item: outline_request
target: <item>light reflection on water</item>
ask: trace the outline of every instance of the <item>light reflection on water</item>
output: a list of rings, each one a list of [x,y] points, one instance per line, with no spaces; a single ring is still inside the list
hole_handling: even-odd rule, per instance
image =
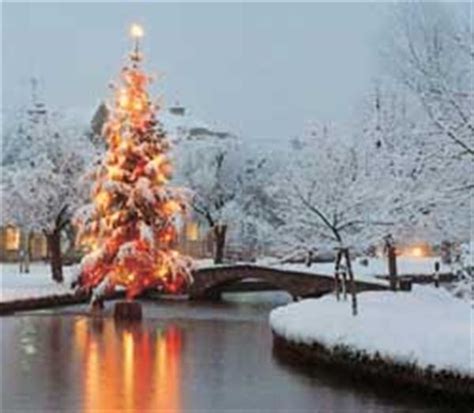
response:
[[[67,400],[67,411],[102,412],[123,409],[128,412],[163,411],[173,413],[181,411],[179,390],[180,378],[180,359],[183,336],[181,329],[174,325],[165,326],[161,328],[150,328],[146,325],[121,325],[114,322],[113,318],[68,317],[56,316],[27,316],[16,319],[12,317],[2,319],[2,411],[26,411],[34,408],[38,411],[64,411],[63,401]],[[32,344],[24,339],[25,334],[31,334],[32,330],[36,331]],[[38,349],[34,354],[29,350],[33,345]]]
[[[363,393],[322,377],[310,377],[282,366],[272,357],[270,332],[267,325],[268,311],[276,302],[245,299],[245,304],[237,297],[236,301],[212,304],[192,303],[143,303],[145,317],[143,323],[129,325],[115,323],[110,313],[111,303],[104,317],[90,317],[86,307],[80,306],[0,318],[2,333],[2,412],[55,412],[59,411],[105,413],[118,411],[171,413],[244,411],[261,412],[431,412],[435,411],[404,402],[382,399],[370,393]]]
[[[84,370],[83,396],[85,413],[96,410],[103,411],[120,408],[132,412],[140,412],[152,409],[173,413],[180,411],[179,391],[180,369],[179,360],[181,348],[182,334],[181,330],[173,325],[163,330],[144,328],[140,325],[131,327],[116,325],[111,318],[93,320],[91,324],[82,318],[74,323],[73,342],[82,358]]]

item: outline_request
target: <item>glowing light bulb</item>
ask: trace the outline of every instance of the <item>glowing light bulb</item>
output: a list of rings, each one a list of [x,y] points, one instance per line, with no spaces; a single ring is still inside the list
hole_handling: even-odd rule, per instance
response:
[[[115,166],[109,166],[108,169],[108,175],[109,175],[111,179],[120,179],[122,176],[123,175],[121,170],[119,167]]]
[[[132,24],[130,28],[130,35],[134,38],[140,38],[144,36],[144,31],[142,27],[140,25],[136,24]]]
[[[421,247],[414,247],[412,250],[412,256],[417,257],[422,257],[424,255],[423,250]]]
[[[129,104],[129,98],[126,90],[125,89],[121,89],[119,93],[119,99],[118,97],[120,107],[123,108],[127,108],[127,107]]]
[[[172,215],[179,211],[180,209],[181,208],[179,203],[173,200],[170,200],[163,204],[162,208],[163,212],[167,215]]]
[[[100,191],[96,196],[96,203],[100,209],[106,209],[108,205],[109,201],[110,198],[108,193],[105,191]]]
[[[167,267],[163,265],[156,269],[155,273],[155,277],[159,279],[163,278],[166,275],[167,271]]]
[[[139,100],[135,100],[133,104],[133,109],[136,111],[141,111],[143,108],[142,102]]]

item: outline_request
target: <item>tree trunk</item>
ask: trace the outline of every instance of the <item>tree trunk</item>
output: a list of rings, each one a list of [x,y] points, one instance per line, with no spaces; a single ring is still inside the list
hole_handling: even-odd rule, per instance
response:
[[[46,234],[48,248],[50,259],[52,274],[52,278],[57,282],[63,282],[62,262],[61,245],[61,233],[57,228],[52,232]]]
[[[391,290],[396,290],[397,282],[397,273],[396,250],[395,246],[391,245],[387,247],[388,262],[389,278],[390,282],[390,286]]]
[[[352,313],[354,317],[358,314],[358,310],[357,299],[355,282],[350,257],[349,250],[346,248],[344,251],[345,258],[346,262],[347,272],[348,272],[350,285],[352,302]]]
[[[219,264],[223,262],[224,258],[224,253],[226,237],[227,225],[215,225],[213,229],[214,233],[214,263]]]
[[[387,255],[388,263],[388,268],[390,288],[392,290],[396,290],[397,286],[397,274],[396,251],[396,247],[395,242],[391,234],[389,234],[384,237],[385,246],[384,244],[384,251]]]
[[[340,296],[340,267],[342,256],[342,252],[339,248],[337,251],[335,265],[335,269],[334,288],[336,293],[336,297],[339,302]]]
[[[311,267],[311,266],[313,262],[313,251],[311,250],[309,251],[308,251],[306,259],[306,265],[307,267]]]

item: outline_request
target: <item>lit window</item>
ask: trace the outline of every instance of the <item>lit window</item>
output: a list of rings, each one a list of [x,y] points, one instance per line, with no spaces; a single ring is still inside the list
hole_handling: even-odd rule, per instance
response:
[[[191,241],[195,241],[198,240],[199,236],[199,227],[197,222],[188,222],[186,228],[186,236],[187,240]]]
[[[45,257],[48,255],[48,251],[47,240],[45,236],[41,234],[38,240],[39,242],[39,249],[41,257]]]
[[[47,243],[46,238],[43,234],[39,233],[31,233],[29,239],[29,250],[31,257],[36,258],[42,258],[47,256]]]
[[[6,249],[9,250],[18,250],[20,245],[20,231],[17,227],[10,226],[6,228],[5,237],[5,241]]]

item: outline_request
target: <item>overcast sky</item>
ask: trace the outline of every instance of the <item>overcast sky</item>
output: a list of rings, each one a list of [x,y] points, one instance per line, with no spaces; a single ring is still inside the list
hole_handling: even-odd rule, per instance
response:
[[[126,33],[131,22],[144,24],[146,35],[144,39],[147,69],[163,74],[153,91],[163,95],[166,104],[170,105],[178,101],[190,109],[195,116],[209,123],[213,123],[252,139],[283,139],[297,135],[309,120],[337,121],[349,119],[352,111],[364,91],[370,87],[376,64],[375,38],[379,35],[389,4],[306,3],[302,4],[115,4],[111,3],[43,4],[3,4],[3,106],[8,108],[23,103],[29,96],[28,80],[33,74],[41,79],[43,95],[51,106],[89,110],[110,93],[107,85],[118,73],[131,43]]]

